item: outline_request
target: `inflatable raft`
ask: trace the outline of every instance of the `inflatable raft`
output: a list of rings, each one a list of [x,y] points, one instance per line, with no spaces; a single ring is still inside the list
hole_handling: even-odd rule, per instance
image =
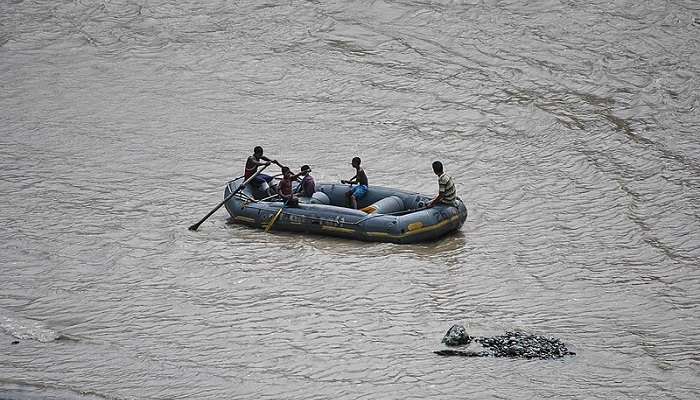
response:
[[[316,191],[312,198],[299,197],[300,203],[298,207],[285,207],[280,198],[264,199],[265,193],[252,185],[247,185],[224,203],[234,222],[260,228],[319,234],[369,241],[401,243],[413,243],[434,240],[460,228],[467,218],[467,210],[461,199],[457,198],[456,206],[438,205],[431,208],[424,207],[430,202],[431,197],[417,193],[376,186],[371,186],[363,199],[358,200],[359,211],[348,207],[346,193],[352,186],[345,184],[320,183],[316,185]],[[242,177],[228,183],[224,192],[225,199],[243,183]]]

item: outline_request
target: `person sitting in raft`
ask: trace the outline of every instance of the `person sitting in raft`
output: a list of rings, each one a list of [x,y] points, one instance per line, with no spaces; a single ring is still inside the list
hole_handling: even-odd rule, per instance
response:
[[[281,169],[283,176],[282,180],[278,183],[278,193],[286,205],[290,207],[297,207],[299,203],[293,192],[292,187],[292,183],[295,179],[297,175],[293,175],[288,167],[284,166]]]
[[[310,175],[311,169],[308,165],[304,165],[300,168],[300,172],[293,177],[297,178],[303,176],[297,189],[298,193],[303,197],[311,197],[315,192],[315,183],[314,178]]]
[[[364,169],[360,165],[362,160],[358,157],[353,157],[351,164],[356,170],[356,174],[349,180],[341,180],[341,183],[348,184],[357,184],[357,186],[351,188],[346,194],[346,196],[352,208],[357,209],[357,201],[365,196],[368,190],[368,179]]]
[[[246,180],[252,176],[257,172],[259,166],[266,166],[271,164],[269,163],[274,163],[281,167],[283,167],[275,160],[271,160],[263,155],[263,148],[260,146],[255,146],[253,155],[248,157],[245,165],[244,180]],[[274,177],[261,173],[251,180],[252,184],[259,186],[266,182],[269,185],[273,178]],[[266,190],[269,197],[269,186]]]
[[[433,172],[438,176],[439,192],[437,196],[426,206],[429,208],[439,204],[457,207],[456,206],[456,190],[454,182],[452,178],[444,172],[443,165],[439,160],[432,163]]]

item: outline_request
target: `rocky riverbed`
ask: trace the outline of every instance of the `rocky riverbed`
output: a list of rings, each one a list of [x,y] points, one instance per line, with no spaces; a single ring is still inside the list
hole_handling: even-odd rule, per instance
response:
[[[569,355],[575,355],[565,344],[558,339],[553,337],[529,334],[517,331],[508,331],[503,335],[488,337],[473,337],[468,335],[464,327],[460,325],[453,325],[447,332],[441,342],[450,347],[462,346],[466,347],[473,343],[477,344],[480,349],[472,350],[445,350],[435,351],[436,354],[444,356],[483,357],[501,357],[553,359],[559,358]]]

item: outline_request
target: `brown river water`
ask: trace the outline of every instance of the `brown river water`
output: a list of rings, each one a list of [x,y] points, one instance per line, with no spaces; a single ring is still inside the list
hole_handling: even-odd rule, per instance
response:
[[[700,390],[700,1],[641,1],[418,1],[2,0],[0,12],[0,399],[564,399],[698,399]],[[371,184],[435,194],[438,186],[430,162],[442,159],[470,213],[461,231],[436,242],[414,245],[383,244],[256,230],[230,223],[223,207],[194,232],[186,230],[221,201],[226,181],[242,174],[243,164],[255,145],[264,146],[266,154],[294,168],[310,163],[319,183],[352,177],[351,157],[361,156]],[[556,337],[577,353],[557,360],[439,357],[442,335],[455,322],[479,337],[515,330]]]

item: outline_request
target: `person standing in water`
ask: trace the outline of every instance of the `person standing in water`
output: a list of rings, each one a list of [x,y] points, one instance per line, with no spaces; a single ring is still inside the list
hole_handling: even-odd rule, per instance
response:
[[[433,207],[439,204],[456,207],[456,188],[452,177],[448,175],[444,172],[443,164],[439,161],[432,162],[433,171],[438,177],[439,193],[426,207]]]
[[[364,170],[361,166],[361,159],[358,157],[353,157],[351,164],[356,169],[356,174],[349,180],[341,180],[341,183],[354,185],[355,184],[357,185],[353,187],[345,194],[352,208],[357,209],[357,201],[365,196],[368,190],[368,179]]]

